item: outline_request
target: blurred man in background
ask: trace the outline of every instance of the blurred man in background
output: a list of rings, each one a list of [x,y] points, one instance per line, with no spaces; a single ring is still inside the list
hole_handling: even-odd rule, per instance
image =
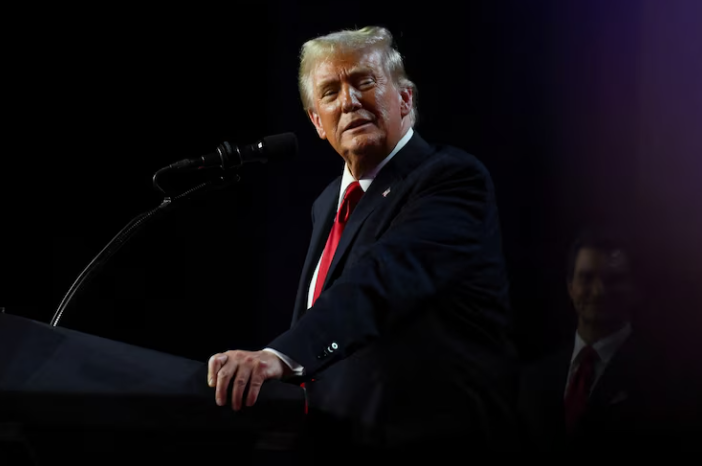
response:
[[[676,377],[669,371],[663,354],[657,354],[655,345],[644,337],[644,332],[636,330],[636,312],[642,302],[635,275],[630,243],[615,234],[605,231],[590,231],[577,239],[570,250],[568,260],[567,290],[577,317],[577,325],[572,345],[528,366],[523,373],[520,394],[520,407],[529,428],[530,435],[526,440],[535,451],[568,452],[600,459],[603,455],[617,452],[629,455],[665,450],[679,428],[673,421],[675,415],[671,403]]]

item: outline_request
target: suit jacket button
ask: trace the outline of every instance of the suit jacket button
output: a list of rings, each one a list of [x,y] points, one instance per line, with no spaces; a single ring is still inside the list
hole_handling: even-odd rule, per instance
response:
[[[334,350],[338,349],[338,344],[336,342],[332,342],[331,347]]]

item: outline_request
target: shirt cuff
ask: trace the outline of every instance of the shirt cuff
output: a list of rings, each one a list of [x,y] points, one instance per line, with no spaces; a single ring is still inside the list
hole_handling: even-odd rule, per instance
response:
[[[275,355],[285,363],[292,371],[294,376],[301,376],[305,374],[305,370],[304,367],[294,361],[285,355],[271,348],[265,348],[261,351],[266,351],[271,353]]]

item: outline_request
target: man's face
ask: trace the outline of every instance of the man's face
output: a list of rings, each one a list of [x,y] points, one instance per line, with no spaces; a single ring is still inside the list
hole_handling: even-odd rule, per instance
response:
[[[412,89],[397,89],[382,63],[382,54],[373,48],[361,51],[336,53],[316,65],[312,73],[313,97],[313,108],[307,111],[321,139],[327,139],[348,164],[352,174],[357,178],[373,168],[389,154],[409,127],[409,114],[412,108]]]
[[[568,290],[576,311],[580,319],[592,322],[623,322],[630,318],[634,300],[634,292],[629,261],[622,251],[618,250],[608,252],[590,248],[582,248],[576,257],[573,280],[568,284]]]

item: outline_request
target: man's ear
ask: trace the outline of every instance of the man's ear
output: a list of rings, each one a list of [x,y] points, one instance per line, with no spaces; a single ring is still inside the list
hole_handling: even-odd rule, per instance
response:
[[[400,96],[400,101],[401,117],[405,117],[412,111],[413,105],[413,91],[412,87],[405,87],[400,90],[399,94]]]
[[[318,134],[321,139],[326,139],[326,133],[323,128],[321,121],[321,119],[317,113],[313,109],[308,109],[307,112],[310,119],[316,129]]]

